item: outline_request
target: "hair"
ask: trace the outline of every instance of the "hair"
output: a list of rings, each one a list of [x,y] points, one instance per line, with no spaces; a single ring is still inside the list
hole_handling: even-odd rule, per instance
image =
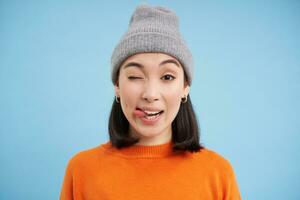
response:
[[[172,133],[173,151],[180,152],[190,151],[191,152],[198,152],[205,147],[200,144],[200,129],[198,125],[196,115],[193,108],[189,95],[188,94],[186,103],[181,103],[178,113],[172,123]],[[129,131],[129,123],[123,112],[120,104],[114,100],[112,106],[109,119],[109,123],[108,127],[110,140],[113,146],[117,147],[118,149],[126,147],[131,146],[139,142],[139,139],[134,137],[130,135]]]

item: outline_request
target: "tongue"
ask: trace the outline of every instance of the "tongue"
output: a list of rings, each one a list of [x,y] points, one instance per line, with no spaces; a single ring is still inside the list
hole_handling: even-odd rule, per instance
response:
[[[133,113],[134,115],[138,117],[143,117],[147,115],[143,112],[144,111],[139,110],[135,110]]]

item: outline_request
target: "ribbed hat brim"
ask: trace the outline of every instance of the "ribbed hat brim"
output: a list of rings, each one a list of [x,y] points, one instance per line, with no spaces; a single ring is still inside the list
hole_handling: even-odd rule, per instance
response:
[[[191,85],[193,64],[192,55],[190,51],[187,47],[182,38],[178,39],[175,38],[170,35],[163,34],[155,32],[140,32],[137,34],[132,34],[121,39],[119,43],[114,50],[111,61],[112,67],[112,80],[115,84],[117,80],[117,74],[121,64],[129,57],[138,53],[144,53],[151,52],[164,53],[174,57],[179,61],[186,72],[188,85]]]

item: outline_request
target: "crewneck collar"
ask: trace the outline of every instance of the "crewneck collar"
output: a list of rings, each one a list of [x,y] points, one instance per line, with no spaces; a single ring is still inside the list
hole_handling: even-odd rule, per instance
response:
[[[173,148],[173,142],[171,141],[163,144],[153,145],[135,145],[119,149],[113,146],[112,145],[111,141],[110,141],[102,145],[109,152],[122,157],[129,158],[156,158],[165,157],[173,153],[172,146]]]

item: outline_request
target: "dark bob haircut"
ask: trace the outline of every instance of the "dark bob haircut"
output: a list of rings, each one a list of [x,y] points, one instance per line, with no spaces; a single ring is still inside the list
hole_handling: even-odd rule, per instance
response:
[[[197,120],[190,98],[188,94],[186,103],[181,103],[178,113],[172,123],[172,135],[173,151],[180,152],[190,151],[191,152],[198,152],[204,148],[200,143],[200,129],[198,126]],[[129,134],[129,123],[122,111],[121,105],[114,100],[110,114],[108,127],[110,140],[113,146],[120,148],[131,146],[139,142],[139,139],[134,137]]]

